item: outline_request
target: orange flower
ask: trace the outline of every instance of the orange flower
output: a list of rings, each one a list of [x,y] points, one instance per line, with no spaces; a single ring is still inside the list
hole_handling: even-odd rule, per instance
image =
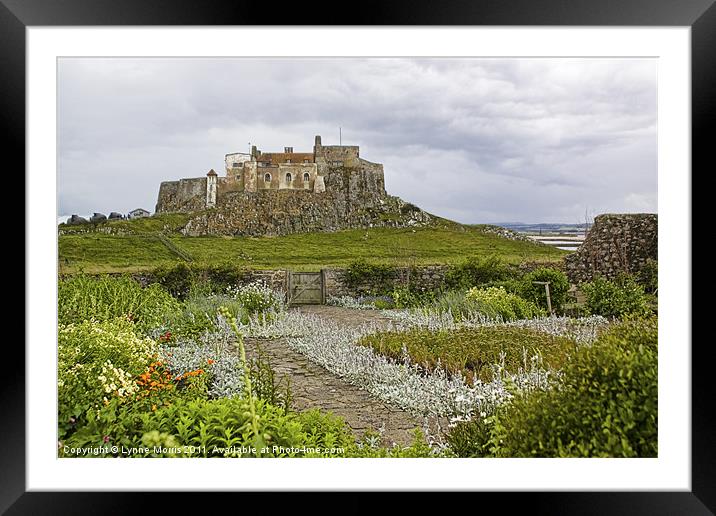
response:
[[[208,359],[207,363],[210,365],[214,363],[215,361],[211,359]]]

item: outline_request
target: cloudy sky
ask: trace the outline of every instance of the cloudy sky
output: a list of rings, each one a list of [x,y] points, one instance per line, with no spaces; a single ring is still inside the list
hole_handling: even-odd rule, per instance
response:
[[[64,58],[58,62],[59,124],[58,215],[123,212],[139,207],[154,211],[160,181],[205,175],[210,168],[223,172],[223,156],[230,152],[248,152],[250,142],[267,153],[291,145],[295,151],[312,151],[314,134],[322,134],[324,145],[338,144],[340,126],[344,145],[360,145],[362,158],[385,164],[386,190],[430,212],[465,223],[512,222],[581,222],[587,213],[620,212],[657,212],[657,145],[656,60],[644,59],[209,59],[124,59]]]

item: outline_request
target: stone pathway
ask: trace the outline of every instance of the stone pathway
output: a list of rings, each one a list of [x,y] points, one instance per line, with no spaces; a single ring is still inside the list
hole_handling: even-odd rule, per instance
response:
[[[299,411],[315,408],[331,412],[344,418],[356,435],[361,437],[366,430],[383,428],[383,444],[390,446],[393,442],[406,445],[412,442],[412,430],[417,427],[423,428],[425,421],[421,418],[416,418],[402,409],[389,405],[374,397],[370,393],[348,383],[319,365],[310,361],[303,355],[290,349],[282,340],[246,339],[247,354],[249,358],[256,356],[256,344],[260,345],[276,374],[277,381],[285,374],[289,379],[293,398],[292,405],[293,409]],[[328,319],[345,326],[357,326],[368,323],[377,323],[388,327],[392,324],[391,320],[372,310],[362,310],[328,306],[308,305],[292,309],[305,313]]]

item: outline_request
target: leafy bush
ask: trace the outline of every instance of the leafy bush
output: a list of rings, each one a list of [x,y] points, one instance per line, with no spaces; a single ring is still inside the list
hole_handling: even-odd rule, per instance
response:
[[[644,288],[647,293],[653,294],[657,294],[658,290],[658,264],[657,260],[649,258],[643,267],[639,272],[636,279]]]
[[[173,296],[179,299],[184,299],[194,285],[196,280],[194,272],[185,262],[179,262],[171,267],[162,266],[155,269],[152,273],[157,282],[161,285]]]
[[[451,266],[446,273],[445,278],[445,284],[450,289],[456,289],[465,290],[472,287],[485,284],[496,281],[502,281],[512,279],[516,276],[516,272],[507,264],[495,256],[491,256],[483,257],[475,256],[466,259],[459,264]]]
[[[520,368],[528,369],[534,356],[539,356],[540,366],[559,369],[576,349],[576,344],[573,340],[525,328],[497,326],[490,327],[464,328],[449,330],[433,331],[425,329],[415,329],[399,332],[380,332],[363,337],[357,344],[371,347],[377,352],[400,361],[406,352],[413,363],[420,364],[430,371],[439,366],[452,373],[461,372],[471,383],[475,378],[485,382],[492,381],[494,372],[493,366],[500,364],[510,373],[517,373]]]
[[[355,448],[355,438],[350,428],[343,418],[330,413],[326,413],[313,409],[297,414],[297,420],[301,426],[301,442],[307,447],[319,449],[343,448],[344,452],[338,455],[345,455],[345,450],[349,450]],[[311,457],[327,457],[336,456],[336,453],[325,452],[319,453],[314,452],[305,455]]]
[[[580,287],[585,294],[587,307],[592,314],[618,318],[629,314],[638,315],[645,315],[650,313],[649,300],[642,286],[638,284],[632,276],[626,274],[622,274],[612,281],[598,276],[591,282],[582,284]]]
[[[130,277],[126,275],[119,277],[78,275],[67,279],[60,280],[58,286],[58,314],[59,324],[77,323],[86,320],[107,321],[119,317],[125,317],[134,321],[140,330],[145,331],[161,325],[165,315],[178,310],[180,305],[172,296],[159,285],[154,285],[144,288]]]
[[[230,287],[227,291],[228,295],[234,299],[239,301],[247,314],[252,315],[260,314],[264,316],[270,317],[272,313],[280,312],[284,307],[283,295],[271,289],[262,282],[258,281],[247,285],[235,287]]]
[[[88,411],[100,409],[110,398],[115,398],[122,402],[129,400],[140,390],[134,379],[146,370],[148,366],[156,357],[158,350],[156,343],[152,339],[139,337],[135,334],[133,324],[126,320],[117,319],[103,322],[87,321],[76,324],[60,325],[58,332],[58,405],[60,438],[82,424]]]
[[[171,405],[153,411],[139,412],[114,403],[105,407],[85,426],[69,438],[60,449],[60,455],[72,456],[72,448],[99,447],[101,457],[119,456],[142,457],[407,457],[427,457],[435,455],[418,429],[410,446],[397,446],[390,448],[379,446],[377,436],[369,433],[358,444],[351,430],[341,417],[315,410],[299,413],[288,413],[263,401],[256,403],[256,410],[260,423],[260,440],[265,443],[257,448],[247,400],[240,398],[213,400],[197,400],[179,399]],[[129,455],[121,455],[121,446],[132,450]],[[112,451],[112,446],[120,447],[118,451]]]
[[[657,378],[658,371],[657,348],[658,326],[656,318],[644,319],[629,319],[601,335],[593,345],[580,347],[564,368],[559,387],[543,391],[517,392],[512,401],[498,407],[493,414],[472,421],[459,423],[449,434],[448,442],[455,453],[462,457],[657,457],[657,424],[658,391]]]
[[[215,294],[224,292],[231,287],[235,287],[245,279],[248,270],[230,263],[204,265],[198,264],[188,264],[184,262],[179,262],[174,265],[155,268],[152,274],[156,281],[163,286],[174,296],[180,299],[184,299],[197,289],[207,294]]]
[[[65,444],[71,447],[98,446],[102,443],[130,448],[150,439],[146,435],[156,431],[155,437],[165,435],[164,440],[170,438],[182,448],[174,456],[196,457],[277,456],[288,455],[280,450],[272,450],[273,446],[289,447],[299,445],[301,437],[301,424],[281,409],[255,399],[255,409],[260,423],[258,436],[255,432],[248,399],[236,397],[212,400],[199,399],[195,400],[179,398],[170,405],[147,411],[139,411],[129,407],[111,404],[89,419],[87,424],[70,437]],[[104,456],[114,456],[119,455],[108,449]],[[148,456],[152,455],[137,451],[133,456]],[[248,449],[242,451],[242,447],[254,447],[255,453]],[[256,442],[263,442],[262,447],[256,447]],[[158,456],[168,456],[161,452]]]
[[[372,264],[364,260],[358,260],[349,264],[345,272],[345,277],[347,285],[353,289],[369,288],[369,290],[377,294],[389,292],[392,281],[396,276],[396,271],[394,267],[382,264]]]
[[[245,280],[248,272],[246,269],[231,263],[223,263],[221,264],[215,264],[204,266],[201,271],[203,277],[205,277],[209,284],[213,293],[225,292],[226,289],[240,284]]]
[[[508,292],[503,288],[493,287],[489,287],[485,289],[480,289],[473,287],[467,293],[465,297],[467,301],[475,304],[475,310],[491,318],[500,318],[505,321],[509,320],[533,318],[544,315],[544,311],[534,304],[514,294]]]
[[[570,286],[568,278],[563,272],[556,269],[546,268],[543,267],[526,274],[522,279],[522,288],[520,294],[523,298],[533,302],[543,309],[548,308],[545,286],[540,284],[534,284],[535,281],[544,282],[549,282],[550,299],[553,310],[560,312],[567,299],[567,293]]]
[[[429,290],[419,290],[403,285],[405,286],[394,287],[394,288],[390,295],[392,299],[395,308],[401,309],[406,308],[412,308],[429,304],[433,302],[436,298],[436,292]]]

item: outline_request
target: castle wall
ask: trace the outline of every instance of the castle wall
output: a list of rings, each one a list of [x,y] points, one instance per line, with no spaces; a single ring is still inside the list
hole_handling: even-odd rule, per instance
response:
[[[238,176],[234,175],[226,177],[219,177],[217,182],[218,192],[218,198],[219,198],[229,192],[245,191],[243,174]]]
[[[175,181],[161,182],[157,203],[155,213],[178,212],[184,212],[205,209],[206,197],[207,180],[204,176],[203,178],[196,178],[182,179]]]
[[[332,165],[338,162],[342,162],[341,166],[350,167],[360,166],[359,153],[359,146],[321,146],[315,148],[316,159],[321,158],[326,161],[328,165]]]
[[[313,163],[308,164],[282,164],[278,166],[279,189],[284,190],[306,190],[313,191],[313,187],[317,173],[317,166]],[[286,174],[291,174],[292,181],[289,183],[286,182]],[[304,174],[308,174],[308,182],[304,181]]]

